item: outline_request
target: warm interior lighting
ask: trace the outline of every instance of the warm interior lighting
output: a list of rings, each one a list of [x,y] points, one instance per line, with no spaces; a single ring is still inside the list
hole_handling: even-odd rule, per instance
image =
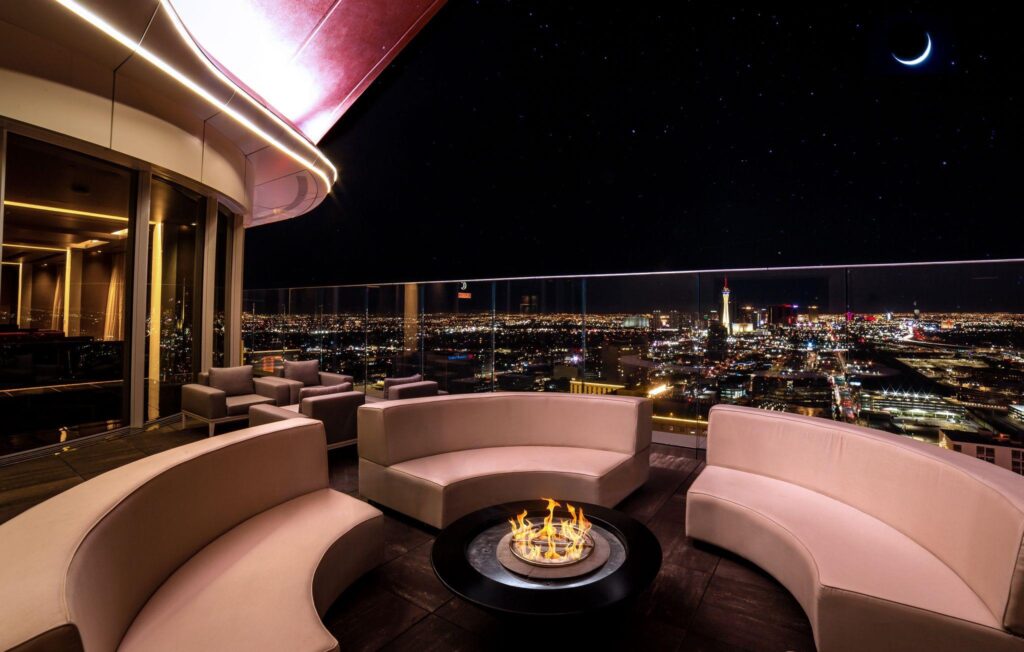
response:
[[[125,222],[129,222],[129,218],[115,215],[100,213],[36,204],[5,200],[3,205],[19,208],[69,215],[88,217]]]
[[[583,558],[593,548],[593,542],[589,534],[592,524],[586,519],[582,508],[578,509],[571,504],[565,504],[570,518],[560,518],[558,526],[554,524],[554,509],[562,505],[550,498],[541,498],[547,502],[547,513],[540,527],[535,527],[527,516],[529,511],[525,510],[514,519],[508,519],[512,532],[511,546],[514,554],[522,560],[541,565],[560,565],[577,561]]]
[[[49,246],[32,245],[9,242],[3,244],[2,247],[22,248],[26,249],[48,251],[61,252],[63,253],[67,251],[67,248],[47,247]]]
[[[128,229],[124,228],[113,232],[112,231],[110,235],[117,237],[126,237],[128,233]]]
[[[106,241],[95,239],[90,239],[71,245],[70,244],[71,248],[82,249],[90,248],[102,245],[109,243]]]
[[[320,177],[329,188],[337,177],[336,169],[330,166],[335,179],[330,179],[314,162],[296,152],[266,132],[240,113],[215,97],[212,93],[147,48],[117,29],[97,14],[86,8],[74,0],[55,0],[61,5],[158,68],[186,88],[209,103],[247,129],[277,149]],[[306,142],[293,128],[288,127],[290,133],[301,142]],[[235,93],[246,96],[245,90],[232,83]],[[173,21],[177,18],[175,12],[169,11]]]

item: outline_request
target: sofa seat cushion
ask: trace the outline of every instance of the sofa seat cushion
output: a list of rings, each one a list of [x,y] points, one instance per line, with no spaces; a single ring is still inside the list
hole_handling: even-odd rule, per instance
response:
[[[227,416],[235,416],[248,414],[248,411],[251,406],[261,404],[274,404],[273,399],[256,394],[245,394],[237,396],[229,396],[226,398]]]
[[[596,504],[608,507],[615,505],[645,481],[648,475],[648,453],[646,449],[637,455],[581,448],[552,446],[505,446],[451,452],[410,460],[386,467],[361,457],[359,470],[360,492],[375,500],[438,529],[477,509],[508,502],[538,499],[546,495],[562,500]]]
[[[394,470],[415,476],[441,486],[446,486],[477,477],[536,472],[548,472],[583,475],[596,478],[604,476],[617,466],[628,460],[631,456],[617,452],[570,447],[546,446],[509,446],[473,449],[446,453],[406,461],[392,466]]]
[[[983,602],[957,574],[931,552],[881,520],[820,493],[781,480],[724,467],[707,466],[689,489],[687,500],[688,535],[734,549],[775,575],[795,596],[813,620],[816,612],[821,622],[832,621],[833,615],[818,613],[821,594],[834,601],[840,591],[848,598],[880,600],[1001,630],[1001,626]],[[856,608],[848,605],[840,616],[846,623],[857,621]],[[941,509],[940,504],[923,508]]]
[[[322,489],[288,501],[253,517],[213,541],[177,570],[149,599],[128,630],[118,650],[154,652],[188,650],[286,650],[319,652],[337,649],[337,644],[319,618],[342,589],[378,563],[383,515],[370,505],[330,489]]]

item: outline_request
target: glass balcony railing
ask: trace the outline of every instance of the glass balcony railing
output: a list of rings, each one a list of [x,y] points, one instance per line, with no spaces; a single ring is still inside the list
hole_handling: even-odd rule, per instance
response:
[[[374,394],[386,377],[419,373],[448,392],[536,391],[647,396],[655,401],[655,430],[682,439],[703,434],[710,408],[717,403],[731,403],[851,422],[927,441],[996,462],[1019,472],[1024,459],[1024,351],[1024,261],[686,272],[620,276],[512,279],[253,290],[244,292],[243,328],[245,359],[270,374],[286,359],[319,359],[323,369],[353,375],[361,389]]]

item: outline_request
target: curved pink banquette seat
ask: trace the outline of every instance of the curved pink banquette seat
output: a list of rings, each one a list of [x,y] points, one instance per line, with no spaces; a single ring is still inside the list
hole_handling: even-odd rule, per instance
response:
[[[652,402],[646,398],[519,392],[501,392],[442,396],[372,403],[358,408],[359,487],[361,495],[438,528],[477,509],[506,502],[534,499],[546,496],[613,507],[648,479]]]
[[[1024,478],[968,456],[903,437],[821,419],[725,405],[713,407],[709,426],[707,464],[687,494],[686,532],[690,536],[738,553],[772,574],[794,595],[808,616],[820,652],[867,650],[985,650],[989,652],[1024,650]]]
[[[243,430],[174,448],[97,476],[22,513],[0,527],[0,650],[79,650],[103,652],[114,650],[299,650],[323,652],[338,646],[319,618],[341,591],[378,562],[383,519],[378,509],[329,488],[325,434],[320,421],[296,419]]]

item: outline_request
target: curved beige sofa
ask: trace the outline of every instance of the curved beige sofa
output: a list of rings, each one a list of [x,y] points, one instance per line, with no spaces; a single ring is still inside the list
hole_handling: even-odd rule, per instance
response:
[[[296,419],[239,431],[160,453],[98,476],[32,508],[0,527],[0,649],[106,651],[115,650],[306,650],[314,652],[337,649],[337,643],[318,618],[345,587],[377,563],[382,536],[382,515],[374,507],[329,488],[323,424],[307,419]]]
[[[625,397],[503,392],[498,393],[455,395],[371,403],[358,408],[359,492],[371,500],[439,528],[472,511],[494,504],[545,497],[613,506],[647,480],[652,407],[648,399]]]
[[[1024,516],[1024,478],[976,459],[905,438],[825,420],[731,406],[717,406],[711,410],[706,467],[687,492],[686,534],[738,553],[768,571],[792,592],[807,614],[820,652],[875,650],[1024,650]]]

